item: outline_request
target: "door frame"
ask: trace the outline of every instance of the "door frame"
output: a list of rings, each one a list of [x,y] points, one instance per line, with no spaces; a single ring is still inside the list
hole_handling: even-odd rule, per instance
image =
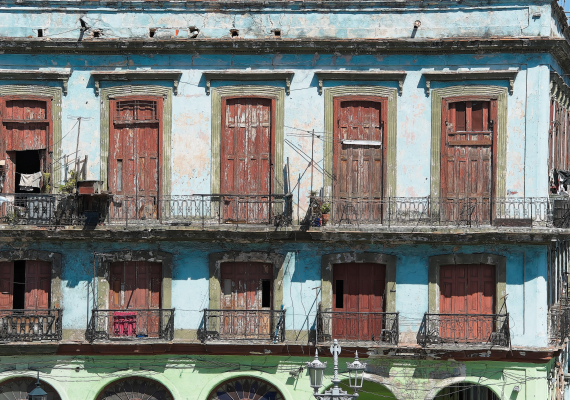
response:
[[[212,101],[211,124],[211,171],[210,175],[211,185],[211,194],[219,194],[221,185],[221,139],[223,106],[222,105],[222,99],[226,97],[255,97],[272,98],[275,102],[274,113],[273,138],[274,148],[273,165],[270,167],[275,171],[272,186],[273,190],[273,194],[282,194],[284,190],[283,183],[283,178],[279,179],[279,173],[282,169],[284,165],[283,161],[284,157],[284,116],[285,88],[281,87],[265,85],[238,85],[236,86],[223,86],[212,88],[211,93]]]
[[[131,96],[142,96],[163,97],[163,108],[161,128],[162,130],[162,173],[159,180],[162,184],[160,196],[165,196],[171,193],[171,162],[172,110],[172,88],[158,85],[121,85],[101,89],[100,130],[101,161],[100,164],[101,171],[100,178],[103,182],[103,186],[102,190],[108,190],[108,166],[110,135],[110,100],[120,97]]]
[[[338,116],[337,112],[342,102],[351,101],[365,101],[379,103],[381,104],[381,122],[383,122],[382,131],[382,178],[381,199],[386,198],[387,186],[386,182],[387,178],[387,165],[386,161],[388,152],[388,148],[387,144],[388,140],[388,97],[384,96],[360,95],[347,95],[335,96],[333,99],[333,111],[334,119],[336,120]],[[338,137],[339,129],[337,124],[334,124],[333,133],[333,166],[332,164],[333,177],[339,176],[340,174],[337,168],[339,168],[339,153],[335,152],[334,150],[339,148],[340,143]],[[336,197],[338,189],[334,182],[332,182],[332,191],[333,197]]]
[[[385,142],[383,146],[386,148],[386,154],[384,162],[385,178],[383,184],[383,198],[396,197],[397,169],[396,161],[397,155],[397,132],[398,128],[397,119],[397,111],[398,89],[387,86],[357,85],[345,86],[341,85],[327,88],[324,89],[324,122],[325,132],[334,132],[334,100],[336,97],[351,96],[367,96],[378,97],[387,99],[387,115],[385,123]],[[333,197],[333,152],[334,146],[332,140],[326,140],[324,146],[324,169],[326,172],[324,178],[324,197]]]
[[[221,121],[220,140],[222,140],[224,133],[224,128],[226,120],[226,114],[225,109],[228,100],[245,98],[252,99],[265,99],[271,101],[270,141],[269,158],[270,177],[269,182],[269,194],[273,194],[276,180],[275,165],[274,165],[276,142],[275,133],[276,123],[275,125],[276,115],[276,106],[277,100],[274,96],[266,95],[261,95],[250,94],[246,95],[233,95],[223,96],[221,99],[222,102],[221,107]],[[222,147],[220,147],[219,185],[219,190],[221,191],[222,176],[221,178],[222,171],[221,164],[224,160]],[[230,193],[221,193],[225,195]]]
[[[489,112],[491,118],[494,108],[496,111],[495,119],[498,120],[498,102],[497,98],[493,96],[455,96],[443,97],[441,100],[441,130],[440,165],[447,148],[446,139],[447,131],[445,122],[448,114],[448,104],[456,102],[479,101],[490,103]],[[492,152],[491,159],[492,166],[491,171],[491,185],[489,199],[489,221],[492,225],[495,212],[495,203],[493,200],[495,196],[497,184],[497,163],[498,121],[494,122],[493,126],[491,152]],[[440,168],[440,187],[439,192],[441,197],[443,190],[443,186],[446,184],[447,176],[444,177],[445,172],[445,168]],[[444,202],[443,196],[439,199]],[[477,221],[480,219],[476,216]]]
[[[496,151],[494,155],[496,157],[495,168],[495,176],[496,182],[493,194],[497,197],[506,197],[506,179],[507,139],[508,105],[508,88],[506,87],[487,85],[455,85],[449,87],[432,90],[432,128],[431,151],[431,179],[430,196],[433,198],[439,198],[441,193],[441,150],[442,130],[443,112],[442,103],[443,98],[462,97],[497,99],[496,142]]]
[[[156,101],[157,105],[158,129],[158,181],[157,196],[162,198],[163,174],[163,123],[164,119],[163,112],[163,96],[144,96],[131,95],[127,96],[117,96],[109,100],[109,147],[113,141],[114,135],[113,119],[117,111],[113,109],[112,105],[119,101],[133,101],[137,100],[148,101]],[[112,151],[110,146],[107,159],[109,175],[108,174],[107,181],[108,187],[110,187],[113,167],[114,166],[116,170],[116,164],[111,156]],[[160,207],[158,207],[157,214],[160,212]]]

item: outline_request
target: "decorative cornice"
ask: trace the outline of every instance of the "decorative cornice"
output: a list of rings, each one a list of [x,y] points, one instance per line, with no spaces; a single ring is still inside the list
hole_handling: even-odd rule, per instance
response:
[[[550,76],[550,90],[551,98],[555,99],[562,102],[566,109],[570,104],[570,88],[565,82],[562,76],[555,71],[551,71]]]
[[[94,82],[95,94],[99,97],[100,87],[100,81],[113,81],[154,80],[173,81],[173,91],[174,95],[178,95],[178,88],[182,72],[174,70],[128,70],[126,71],[97,71],[91,72]]]
[[[71,69],[65,68],[66,69],[42,70],[31,70],[9,69],[0,69],[0,80],[12,80],[31,81],[29,80],[38,81],[62,81],[63,94],[67,96],[68,86],[68,81],[71,75]]]
[[[431,81],[459,81],[482,80],[509,80],[509,92],[512,96],[514,89],[514,81],[520,69],[515,70],[498,70],[476,71],[427,71],[423,73],[426,83],[426,95],[430,97]]]
[[[400,96],[403,90],[403,86],[407,73],[404,71],[379,71],[318,71],[314,73],[318,78],[318,92],[321,96],[323,92],[323,80],[365,81],[398,81],[398,92]]]
[[[291,71],[257,70],[221,70],[219,71],[204,71],[203,75],[206,80],[206,94],[210,96],[211,88],[211,81],[214,80],[237,81],[262,81],[285,80],[286,88],[286,94],[290,96],[290,91],[291,81],[295,73]]]

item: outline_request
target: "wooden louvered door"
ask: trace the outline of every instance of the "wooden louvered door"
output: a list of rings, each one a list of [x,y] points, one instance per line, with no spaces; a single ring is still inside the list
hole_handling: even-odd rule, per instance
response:
[[[160,186],[162,137],[162,98],[148,97],[138,98],[123,98],[110,101],[111,130],[109,148],[109,170],[108,174],[110,191],[118,196],[113,206],[119,208],[111,210],[115,218],[144,219],[158,219]]]
[[[14,274],[14,262],[0,262],[0,310],[11,310],[13,307],[13,296]],[[2,315],[0,311],[0,316]]]
[[[51,98],[28,96],[24,98],[19,96],[7,96],[2,98],[1,112],[2,124],[2,135],[0,157],[6,161],[5,172],[5,180],[2,190],[5,194],[19,192],[20,177],[16,172],[17,152],[32,151],[37,151],[39,162],[39,170],[28,172],[24,165],[21,169],[27,173],[44,172],[50,172],[51,168],[52,136],[52,121]],[[34,191],[39,192],[39,188]]]
[[[25,309],[48,310],[50,304],[51,282],[51,263],[45,261],[27,260],[25,268],[26,277],[25,288]]]
[[[267,223],[272,213],[269,195],[272,190],[273,175],[272,160],[274,151],[273,126],[275,101],[271,99],[251,97],[242,98],[225,98],[223,101],[221,149],[221,180],[220,193],[233,196],[224,197],[222,212],[222,219],[227,222],[256,223]]]
[[[493,190],[494,186],[496,143],[497,100],[488,100],[455,98],[443,100],[442,133],[441,166],[441,196],[442,218],[446,221],[469,224],[473,222],[487,224],[491,223]]]
[[[256,262],[228,262],[222,264],[221,273],[222,288],[221,299],[221,310],[234,310],[226,313],[221,312],[221,334],[229,337],[242,338],[269,337],[271,333],[271,315],[268,311],[272,310],[272,283],[273,277],[272,264]]]
[[[110,319],[110,329],[114,336],[132,336],[159,337],[161,296],[162,274],[162,264],[144,261],[130,262],[120,262],[112,263],[110,267],[110,308],[115,311]]]
[[[474,264],[472,265],[449,265],[440,267],[440,314],[452,314],[440,316],[440,334],[443,339],[460,342],[484,342],[489,340],[495,326],[492,316],[495,312],[495,295],[496,291],[495,284],[495,266],[485,264]],[[456,318],[453,314],[462,316]]]
[[[333,190],[336,199],[333,211],[333,217],[337,220],[355,220],[377,222],[382,222],[382,203],[384,180],[385,139],[384,128],[386,119],[387,105],[386,99],[374,97],[351,96],[334,98],[334,131],[333,164],[334,175]]]
[[[377,341],[381,338],[383,326],[383,316],[377,313],[382,313],[384,309],[386,265],[380,264],[370,264],[353,263],[349,264],[335,264],[333,268],[333,296],[332,337],[346,340]]]

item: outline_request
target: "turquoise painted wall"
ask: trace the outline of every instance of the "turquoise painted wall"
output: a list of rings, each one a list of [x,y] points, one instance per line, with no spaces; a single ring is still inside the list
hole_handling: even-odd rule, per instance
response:
[[[298,242],[290,244],[228,244],[200,242],[182,242],[147,245],[142,244],[62,242],[27,245],[22,248],[39,249],[62,253],[63,260],[62,285],[64,314],[63,319],[63,330],[85,330],[88,313],[92,306],[92,286],[94,254],[127,249],[138,250],[157,250],[172,253],[174,265],[172,288],[172,305],[175,309],[175,330],[198,329],[202,318],[201,310],[208,307],[208,254],[222,251],[261,251],[276,252],[286,255],[284,270],[284,305],[287,310],[286,330],[304,331],[313,328],[317,305],[320,300],[313,288],[320,286],[321,257],[326,254],[356,250],[342,245],[316,245]],[[525,246],[507,245],[485,246],[390,246],[382,244],[358,245],[357,251],[381,252],[397,256],[396,310],[400,312],[400,331],[415,337],[424,314],[428,309],[428,258],[434,255],[457,253],[490,253],[504,255],[507,259],[507,301],[513,346],[547,347],[547,294],[546,279],[547,251],[545,246]],[[307,336],[303,334],[299,337],[299,342],[307,342]]]

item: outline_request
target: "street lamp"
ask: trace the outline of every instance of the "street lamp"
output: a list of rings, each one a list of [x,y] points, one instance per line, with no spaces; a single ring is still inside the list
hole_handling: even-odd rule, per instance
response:
[[[47,400],[48,396],[46,392],[41,388],[39,380],[39,370],[37,379],[36,386],[30,393],[28,393],[27,399],[30,400]]]
[[[318,358],[318,351],[315,352],[315,359],[311,362],[307,362],[306,366],[309,372],[310,381],[310,385],[314,390],[314,397],[318,400],[349,400],[358,398],[358,390],[362,388],[363,380],[363,373],[366,367],[366,363],[360,363],[357,352],[353,363],[347,363],[347,367],[349,371],[349,386],[354,390],[354,394],[349,394],[339,387],[340,380],[338,374],[338,356],[341,352],[341,348],[335,338],[330,350],[333,355],[334,365],[334,373],[332,381],[333,387],[324,393],[318,393],[318,391],[323,385],[323,381],[324,371],[326,367],[326,363],[320,362]]]

